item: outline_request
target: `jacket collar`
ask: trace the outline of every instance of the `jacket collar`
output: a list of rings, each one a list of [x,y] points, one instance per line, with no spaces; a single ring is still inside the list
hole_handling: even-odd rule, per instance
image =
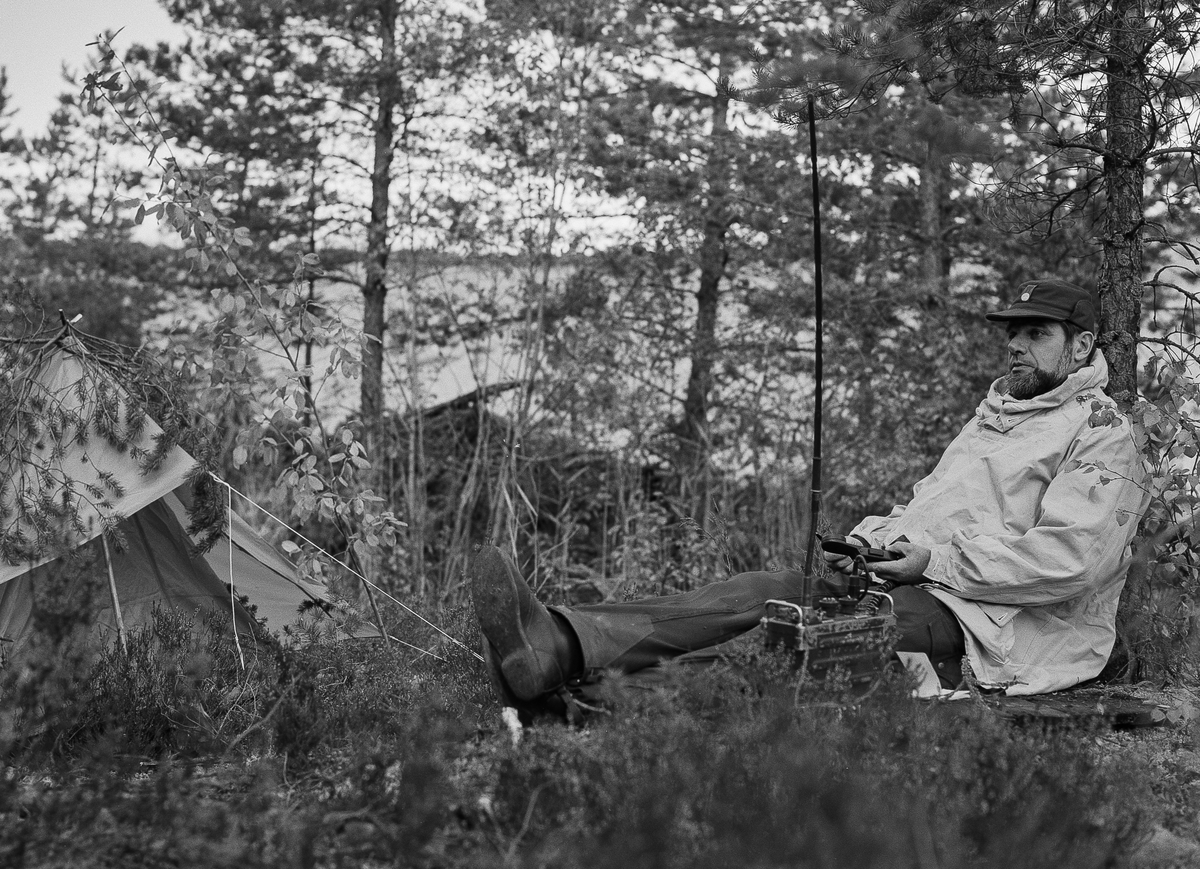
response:
[[[993,382],[985,399],[980,403],[976,413],[979,424],[1002,432],[1007,431],[1039,412],[1060,406],[1086,390],[1101,390],[1108,382],[1108,367],[1103,354],[1097,349],[1092,363],[1071,374],[1062,384],[1047,393],[1024,400],[1014,399],[1006,394],[1007,376],[999,378]]]

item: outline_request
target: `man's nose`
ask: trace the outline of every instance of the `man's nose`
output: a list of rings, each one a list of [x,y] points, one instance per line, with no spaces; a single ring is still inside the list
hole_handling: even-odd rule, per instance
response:
[[[1024,342],[1018,334],[1009,339],[1008,344],[1008,350],[1010,354],[1014,356],[1023,355],[1027,350],[1026,342]]]

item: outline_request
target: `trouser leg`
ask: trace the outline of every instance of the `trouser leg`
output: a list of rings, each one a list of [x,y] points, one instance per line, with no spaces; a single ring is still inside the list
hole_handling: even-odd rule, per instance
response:
[[[956,688],[961,681],[961,664],[965,651],[965,637],[960,623],[948,607],[925,590],[916,586],[901,586],[892,590],[891,595],[894,601],[900,638],[895,651],[925,653],[930,659],[943,687]]]
[[[579,641],[587,671],[611,669],[633,672],[692,651],[708,648],[733,638],[757,626],[765,611],[765,602],[770,599],[797,601],[801,598],[803,575],[796,570],[744,572],[728,580],[707,585],[690,592],[619,603],[590,605],[571,608],[551,607],[568,621]]]
[[[568,622],[580,643],[586,672],[615,669],[631,673],[683,655],[714,647],[757,626],[765,613],[765,602],[770,599],[798,602],[802,595],[802,574],[794,570],[750,572],[685,593],[619,603],[591,605],[572,608],[550,607]],[[957,685],[965,643],[961,627],[951,611],[926,591],[915,586],[903,586],[892,590],[900,639],[897,650],[927,653],[944,685]],[[698,660],[710,655],[691,655]]]

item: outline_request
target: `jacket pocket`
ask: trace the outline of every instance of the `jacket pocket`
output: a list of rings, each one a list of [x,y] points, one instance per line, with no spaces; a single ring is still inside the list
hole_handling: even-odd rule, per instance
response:
[[[1049,669],[1059,672],[1080,672],[1077,681],[1095,674],[1082,670],[1080,661],[1088,656],[1085,651],[1087,645],[1074,625],[1049,613],[1037,613],[1037,622],[1025,625],[1014,650],[1014,661],[1022,666],[1033,666],[1043,670]]]
[[[978,602],[977,605],[980,609],[989,619],[994,624],[999,627],[1005,627],[1023,608],[1019,606],[993,603]]]

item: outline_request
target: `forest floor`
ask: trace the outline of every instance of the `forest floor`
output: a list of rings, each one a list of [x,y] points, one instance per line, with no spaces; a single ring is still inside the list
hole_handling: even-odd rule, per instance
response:
[[[1168,688],[1144,683],[1137,685],[1114,686],[1110,693],[1122,697],[1136,698],[1162,711],[1162,718],[1149,726],[1121,726],[1100,729],[1094,736],[1096,750],[1113,756],[1129,758],[1151,780],[1157,811],[1146,815],[1144,827],[1127,856],[1127,865],[1139,867],[1190,867],[1200,865],[1200,691],[1187,688]]]
[[[955,702],[916,700],[903,676],[887,677],[868,694],[804,680],[772,658],[753,658],[688,673],[681,669],[652,690],[609,679],[600,709],[578,728],[550,721],[520,728],[495,704],[480,663],[466,651],[433,662],[393,648],[317,644],[282,667],[264,668],[259,700],[240,720],[225,693],[167,692],[155,707],[144,698],[184,679],[193,663],[172,670],[174,683],[127,679],[129,694],[110,693],[107,720],[80,719],[78,700],[61,705],[76,717],[42,721],[57,732],[51,743],[9,738],[9,761],[0,774],[0,866],[11,867],[572,867],[957,867],[1178,867],[1200,865],[1200,691],[1143,684],[1112,689],[1165,712],[1154,726],[1116,728],[1100,718],[1006,720],[977,696]],[[254,689],[242,674],[238,697]],[[162,671],[161,653],[149,672]]]

